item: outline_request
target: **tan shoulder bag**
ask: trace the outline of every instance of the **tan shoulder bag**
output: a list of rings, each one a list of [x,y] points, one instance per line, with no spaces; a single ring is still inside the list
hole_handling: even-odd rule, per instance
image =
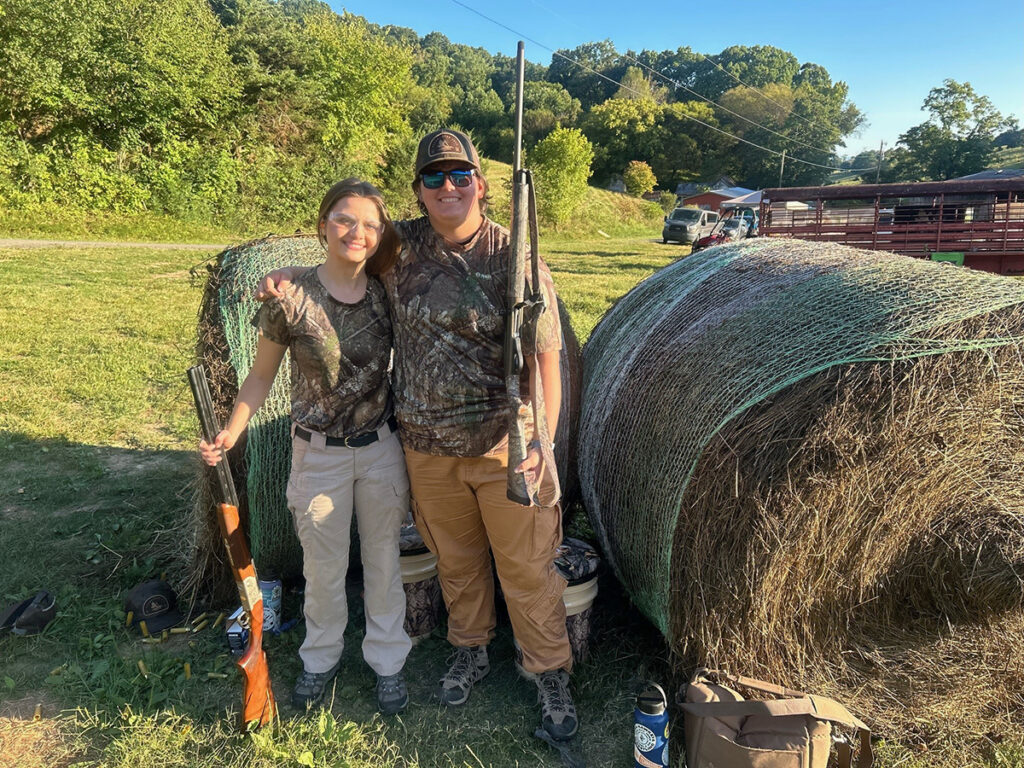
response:
[[[851,768],[854,746],[841,734],[833,734],[833,724],[857,730],[859,736],[858,768],[870,768],[873,759],[870,741],[870,729],[841,704],[831,699],[786,688],[762,681],[717,671],[697,669],[686,690],[686,701],[680,703],[684,713],[687,761],[688,768],[826,768],[830,752],[835,744],[838,768]],[[733,688],[743,688],[771,695],[773,700],[747,700]]]

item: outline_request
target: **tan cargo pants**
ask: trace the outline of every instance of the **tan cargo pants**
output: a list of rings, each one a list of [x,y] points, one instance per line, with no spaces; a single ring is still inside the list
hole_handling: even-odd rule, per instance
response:
[[[352,514],[356,514],[364,578],[364,606],[366,629],[362,649],[365,661],[378,675],[391,675],[401,671],[412,644],[403,627],[406,605],[399,564],[399,531],[408,513],[409,486],[398,436],[393,432],[385,438],[364,447],[318,446],[294,437],[292,467],[286,494],[303,552],[303,573],[306,580],[304,606],[307,633],[299,651],[305,671],[320,673],[329,670],[341,657],[348,614],[345,583],[348,568]]]
[[[561,597],[567,583],[553,566],[556,547],[561,543],[561,516],[558,507],[524,507],[506,499],[507,446],[503,443],[481,457],[450,457],[430,455],[404,448],[412,491],[414,520],[428,547],[438,556],[438,573],[449,616],[448,641],[459,647],[486,645],[493,636],[496,620],[490,551],[493,555],[515,635],[523,653],[523,668],[535,674],[559,668],[572,669],[572,651],[567,637],[565,608]]]

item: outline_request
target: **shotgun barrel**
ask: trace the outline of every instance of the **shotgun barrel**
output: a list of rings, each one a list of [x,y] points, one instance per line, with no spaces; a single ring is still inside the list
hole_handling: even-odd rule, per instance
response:
[[[240,521],[236,491],[225,454],[215,467],[221,495],[218,506],[218,523],[241,601],[249,626],[249,639],[246,651],[237,662],[244,676],[243,703],[239,726],[244,731],[267,724],[277,715],[269,675],[269,670],[265,652],[262,648],[263,626],[263,601],[255,569]],[[195,366],[188,369],[188,377],[205,441],[211,444],[220,430],[214,411],[204,367]]]
[[[531,480],[515,470],[527,456],[528,446],[525,419],[522,406],[520,377],[525,361],[522,349],[521,334],[524,328],[530,331],[529,338],[536,339],[537,321],[545,306],[545,298],[540,286],[539,243],[534,179],[531,172],[522,167],[522,135],[524,72],[524,44],[520,40],[517,51],[515,134],[513,161],[512,210],[507,291],[507,311],[504,342],[504,370],[506,387],[511,411],[508,442],[507,498],[523,505],[549,506],[557,502],[560,492],[545,413],[543,393],[538,365],[532,365],[530,395],[534,427],[538,437],[544,470]],[[531,264],[529,290],[527,296],[526,265],[527,258]],[[549,477],[543,501],[541,497],[542,476]]]

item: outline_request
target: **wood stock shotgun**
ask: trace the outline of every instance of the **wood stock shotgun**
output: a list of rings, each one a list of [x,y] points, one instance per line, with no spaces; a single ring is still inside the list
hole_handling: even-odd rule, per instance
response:
[[[544,463],[544,473],[550,478],[541,497],[542,475],[532,482],[514,469],[526,458],[528,448],[525,419],[521,409],[520,376],[524,363],[520,333],[525,329],[529,331],[529,338],[536,339],[537,321],[546,304],[540,285],[539,266],[538,231],[534,183],[531,172],[522,168],[522,131],[524,76],[524,45],[521,40],[518,44],[512,199],[513,210],[510,231],[509,271],[507,289],[507,310],[503,350],[505,382],[511,409],[508,450],[507,498],[523,505],[552,506],[560,495],[552,446],[544,408],[544,401],[538,364],[532,365],[530,391],[535,429]],[[526,297],[526,260],[529,255],[531,262],[530,296]]]
[[[248,621],[249,640],[246,651],[237,663],[243,674],[244,686],[240,728],[245,731],[265,725],[276,717],[276,708],[271,687],[266,654],[262,647],[263,625],[263,601],[255,570],[240,522],[236,492],[226,454],[215,467],[220,491],[217,518],[242,605]],[[212,444],[220,431],[214,411],[204,367],[200,365],[189,368],[187,373],[205,441]]]

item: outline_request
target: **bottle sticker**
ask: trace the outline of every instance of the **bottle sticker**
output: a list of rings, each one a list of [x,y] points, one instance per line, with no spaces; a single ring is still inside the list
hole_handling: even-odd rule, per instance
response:
[[[634,759],[636,763],[644,768],[664,768],[664,767],[650,760],[641,753],[636,746],[634,749]]]
[[[641,724],[635,724],[635,742],[638,749],[642,752],[647,752],[654,748],[657,743],[657,737],[650,729]]]

